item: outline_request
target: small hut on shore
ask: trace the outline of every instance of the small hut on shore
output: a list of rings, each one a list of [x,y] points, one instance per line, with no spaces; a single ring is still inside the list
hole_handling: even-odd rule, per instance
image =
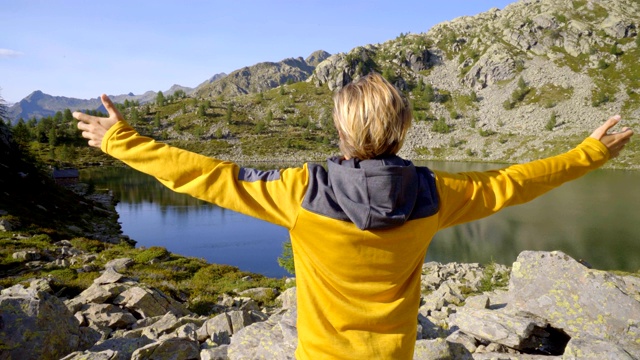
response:
[[[56,184],[64,186],[77,184],[79,180],[79,173],[78,169],[54,169],[52,175],[53,178]]]

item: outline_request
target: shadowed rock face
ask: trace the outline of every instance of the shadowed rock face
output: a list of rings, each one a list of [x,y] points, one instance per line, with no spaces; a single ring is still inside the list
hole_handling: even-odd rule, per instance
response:
[[[640,350],[638,342],[640,338],[640,294],[638,286],[640,279],[633,277],[620,277],[604,271],[590,269],[561,252],[527,252],[520,253],[512,268],[509,290],[512,295],[511,307],[532,313],[547,320],[552,327],[561,329],[574,339],[593,338],[611,341],[625,347],[630,347]]]

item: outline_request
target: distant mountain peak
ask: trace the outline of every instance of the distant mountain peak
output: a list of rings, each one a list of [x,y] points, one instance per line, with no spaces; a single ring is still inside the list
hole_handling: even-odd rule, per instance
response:
[[[37,91],[34,91],[26,97],[23,101],[25,100],[29,100],[31,101],[42,98],[46,95],[40,90],[35,90]]]
[[[316,67],[317,65],[331,56],[331,54],[323,50],[317,50],[312,53],[305,59],[306,63],[310,65],[311,66]]]
[[[321,50],[315,52],[306,59],[312,60],[311,64],[301,56],[287,58],[277,62],[261,62],[250,66],[246,66],[234,71],[220,79],[205,81],[196,88],[195,95],[202,97],[213,97],[222,94],[233,96],[250,93],[255,93],[277,87],[284,84],[289,81],[297,82],[304,81],[310,77],[314,70],[316,62],[320,59],[322,60],[331,55]]]

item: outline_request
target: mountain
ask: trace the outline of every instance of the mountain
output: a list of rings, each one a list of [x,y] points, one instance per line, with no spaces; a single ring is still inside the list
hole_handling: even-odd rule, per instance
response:
[[[543,0],[520,0],[500,10],[495,8],[475,16],[465,16],[441,23],[422,34],[401,34],[397,38],[383,43],[360,46],[346,53],[335,54],[319,64],[309,80],[317,86],[328,86],[332,91],[371,71],[380,72],[408,94],[414,108],[415,122],[405,144],[405,156],[465,160],[523,161],[564,149],[613,114],[621,113],[627,125],[637,127],[640,116],[640,68],[636,65],[640,53],[640,38],[637,27],[640,22],[640,3],[636,0],[597,1]],[[618,161],[639,163],[630,150],[627,158]]]
[[[194,93],[196,97],[207,98],[211,98],[221,95],[234,96],[260,92],[280,86],[289,82],[296,82],[305,81],[313,72],[317,64],[328,58],[330,54],[324,51],[320,50],[311,54],[305,60],[301,57],[295,58],[290,58],[277,62],[263,62],[250,66],[244,67],[231,73],[223,78],[215,80],[211,82],[206,82],[197,87]]]
[[[225,73],[219,73],[206,80],[197,86],[196,88],[200,88],[200,87],[214,82],[227,76],[227,74]]]
[[[474,16],[465,16],[438,24],[425,33],[403,34],[380,44],[364,44],[344,53],[331,55],[320,50],[306,57],[290,58],[277,62],[262,62],[204,82],[194,90],[192,97],[206,100],[207,108],[201,108],[191,98],[180,106],[170,105],[157,112],[161,126],[149,129],[149,133],[167,140],[218,139],[217,145],[232,147],[236,155],[274,153],[279,142],[269,141],[278,136],[287,145],[281,153],[292,154],[302,148],[321,154],[317,139],[332,145],[331,122],[331,92],[372,71],[379,72],[407,94],[414,112],[414,124],[407,136],[401,155],[413,159],[519,162],[554,154],[568,149],[611,115],[621,113],[626,126],[638,128],[640,116],[640,68],[636,65],[640,54],[640,38],[637,27],[640,22],[640,2],[636,0],[519,0],[501,10],[496,8]],[[631,141],[626,152],[612,163],[614,167],[640,167],[640,144]],[[293,138],[292,128],[302,131],[303,138]],[[147,124],[156,119],[145,113]]]
[[[105,111],[99,98],[89,99],[80,99],[61,96],[53,96],[38,90],[32,93],[19,102],[8,107],[8,118],[15,123],[21,118],[25,120],[29,119],[33,117],[38,118],[52,116],[58,111],[62,111],[68,108],[72,111],[79,110],[97,110]],[[126,100],[132,101],[136,101],[142,104],[155,101],[157,92],[152,91],[148,91],[139,95],[131,93],[119,95],[110,95],[111,99],[117,103],[122,103]],[[162,92],[166,96],[174,94],[178,90],[182,90],[188,95],[192,93],[195,89],[178,85],[173,85],[170,89]]]
[[[20,117],[26,120],[32,117],[40,118],[54,115],[56,111],[61,111],[67,108],[74,110],[85,109],[94,109],[101,105],[99,98],[86,100],[57,96],[52,96],[44,93],[38,90],[33,92],[21,101],[10,106],[8,112],[8,117],[15,123]]]

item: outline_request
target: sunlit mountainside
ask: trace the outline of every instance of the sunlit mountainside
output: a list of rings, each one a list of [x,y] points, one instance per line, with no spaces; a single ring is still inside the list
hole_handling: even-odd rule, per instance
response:
[[[637,126],[640,113],[640,67],[636,66],[640,51],[640,39],[637,26],[640,22],[640,3],[631,0],[597,1],[540,0],[515,2],[502,10],[494,9],[475,16],[462,17],[436,25],[424,34],[404,34],[380,44],[364,44],[346,53],[329,54],[320,50],[308,56],[261,63],[239,69],[227,75],[205,81],[195,89],[179,88],[163,93],[151,92],[137,98],[121,98],[125,115],[142,133],[208,154],[240,160],[259,159],[265,157],[281,159],[320,159],[337,151],[331,116],[331,96],[334,90],[371,71],[378,71],[407,94],[413,106],[415,122],[401,155],[415,159],[434,159],[517,162],[561,152],[573,146],[610,115],[620,113],[628,126]],[[632,144],[630,150],[613,164],[618,167],[637,167],[640,163],[637,146]],[[64,106],[75,107],[70,100]]]

